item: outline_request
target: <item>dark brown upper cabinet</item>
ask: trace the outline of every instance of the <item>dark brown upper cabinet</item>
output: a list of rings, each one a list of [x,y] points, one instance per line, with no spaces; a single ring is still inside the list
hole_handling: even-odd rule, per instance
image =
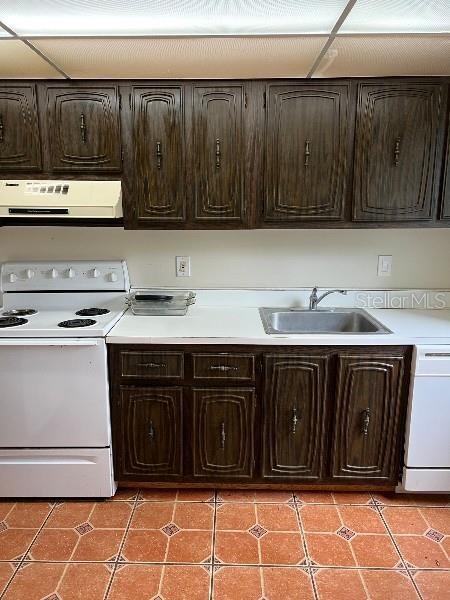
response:
[[[114,411],[114,418],[120,430],[114,442],[119,446],[115,456],[121,456],[116,465],[116,476],[123,479],[128,477],[163,478],[167,479],[176,478],[182,475],[183,444],[182,419],[183,410],[182,401],[182,388],[169,387],[146,388],[142,387],[121,387],[118,410]]]
[[[71,87],[48,85],[46,89],[46,105],[47,151],[50,171],[99,172],[121,171],[121,138],[120,133],[118,91],[117,86],[103,87],[93,86]]]
[[[415,227],[450,227],[450,130],[445,141],[445,118],[449,89],[449,78],[398,77],[369,79],[190,80],[0,81],[0,169],[4,177],[81,178],[122,179],[124,226],[130,229],[195,229]],[[17,223],[14,219],[1,219],[0,225]],[[34,219],[26,219],[29,226],[39,223]]]
[[[450,113],[448,116],[448,125],[447,138],[444,167],[444,172],[442,194],[442,198],[440,214],[440,218],[446,220],[450,219]]]
[[[41,169],[41,152],[35,90],[35,85],[9,85],[1,84],[0,89],[0,170],[5,171],[37,171]]]
[[[158,87],[146,85],[132,88],[131,94],[132,124],[132,140],[134,157],[132,189],[134,194],[131,200],[134,204],[134,222],[142,226],[151,227],[160,224],[183,224],[186,220],[185,144],[184,90],[183,86]]]
[[[403,387],[405,356],[395,356],[390,353],[371,355],[363,352],[347,355],[342,352],[338,358],[338,378],[336,388],[335,425],[331,463],[331,476],[338,480],[375,480],[395,484],[398,478],[398,452],[403,443],[403,409],[405,405]]]
[[[324,460],[324,436],[326,431],[327,393],[327,380],[329,352],[321,356],[294,354],[265,355],[264,360],[264,401],[265,411],[263,441],[263,477],[269,479],[278,479],[301,478],[307,480],[319,479],[322,475],[322,464]]]
[[[314,220],[342,220],[344,215],[344,196],[346,187],[349,140],[348,132],[349,88],[347,84],[317,84],[302,83],[277,85],[268,85],[266,89],[266,122],[265,153],[266,167],[264,221],[271,223],[291,223]]]
[[[244,479],[251,478],[253,473],[254,451],[253,436],[255,401],[255,393],[253,389],[247,388],[219,388],[204,389],[194,388],[192,392],[193,396],[193,478],[217,478]]]
[[[243,85],[232,85],[224,87],[217,85],[210,86],[192,85],[192,143],[190,152],[193,159],[192,177],[193,181],[193,192],[192,221],[199,223],[219,222],[239,225],[245,221],[246,211],[246,203],[244,195],[244,176],[245,158],[244,121],[245,91]]]
[[[353,220],[362,222],[417,221],[431,220],[434,215],[440,164],[437,158],[438,134],[441,120],[440,116],[442,89],[441,82],[408,81],[404,82],[388,81],[383,83],[360,83],[358,87],[357,116],[355,148]]]

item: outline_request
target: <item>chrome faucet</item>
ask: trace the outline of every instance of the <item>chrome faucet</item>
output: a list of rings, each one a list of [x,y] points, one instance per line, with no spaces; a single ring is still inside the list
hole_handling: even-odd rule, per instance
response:
[[[319,303],[327,296],[333,293],[339,293],[344,295],[348,294],[346,290],[334,289],[326,292],[319,296],[317,294],[318,288],[314,287],[310,296],[309,301],[309,310],[316,310]]]

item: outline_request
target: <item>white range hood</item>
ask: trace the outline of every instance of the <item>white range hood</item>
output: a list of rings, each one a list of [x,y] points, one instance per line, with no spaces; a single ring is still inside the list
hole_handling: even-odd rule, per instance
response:
[[[11,217],[41,218],[46,217],[69,218],[108,218],[112,219],[122,217],[121,186],[121,181],[85,181],[63,180],[0,180],[0,218]]]

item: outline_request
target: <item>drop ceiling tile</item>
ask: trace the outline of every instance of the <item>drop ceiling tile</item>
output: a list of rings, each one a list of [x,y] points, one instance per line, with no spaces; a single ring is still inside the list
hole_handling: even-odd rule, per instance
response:
[[[313,75],[315,77],[384,76],[441,76],[450,75],[450,36],[340,36],[335,39]]]
[[[3,21],[21,36],[70,35],[78,36],[117,35],[129,36],[140,35],[201,35],[214,34],[221,35],[329,33],[347,4],[347,0],[153,0],[39,0],[0,0],[0,12]]]
[[[60,74],[21,41],[16,39],[1,39],[0,44],[0,78],[9,78],[13,79],[28,78],[61,78]]]
[[[450,32],[450,0],[357,0],[355,5],[341,27],[338,33],[429,33]]]
[[[95,39],[46,39],[32,41],[38,48],[73,78],[244,78],[271,77],[305,77],[327,39],[323,36],[293,37],[208,38],[130,39],[99,38]]]

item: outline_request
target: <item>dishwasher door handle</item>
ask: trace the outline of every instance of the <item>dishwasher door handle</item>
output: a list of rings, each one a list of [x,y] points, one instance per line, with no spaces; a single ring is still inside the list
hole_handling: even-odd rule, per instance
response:
[[[413,365],[413,376],[424,377],[422,376],[437,377],[450,377],[450,345],[438,345],[430,346],[424,345],[416,347],[415,355]]]

